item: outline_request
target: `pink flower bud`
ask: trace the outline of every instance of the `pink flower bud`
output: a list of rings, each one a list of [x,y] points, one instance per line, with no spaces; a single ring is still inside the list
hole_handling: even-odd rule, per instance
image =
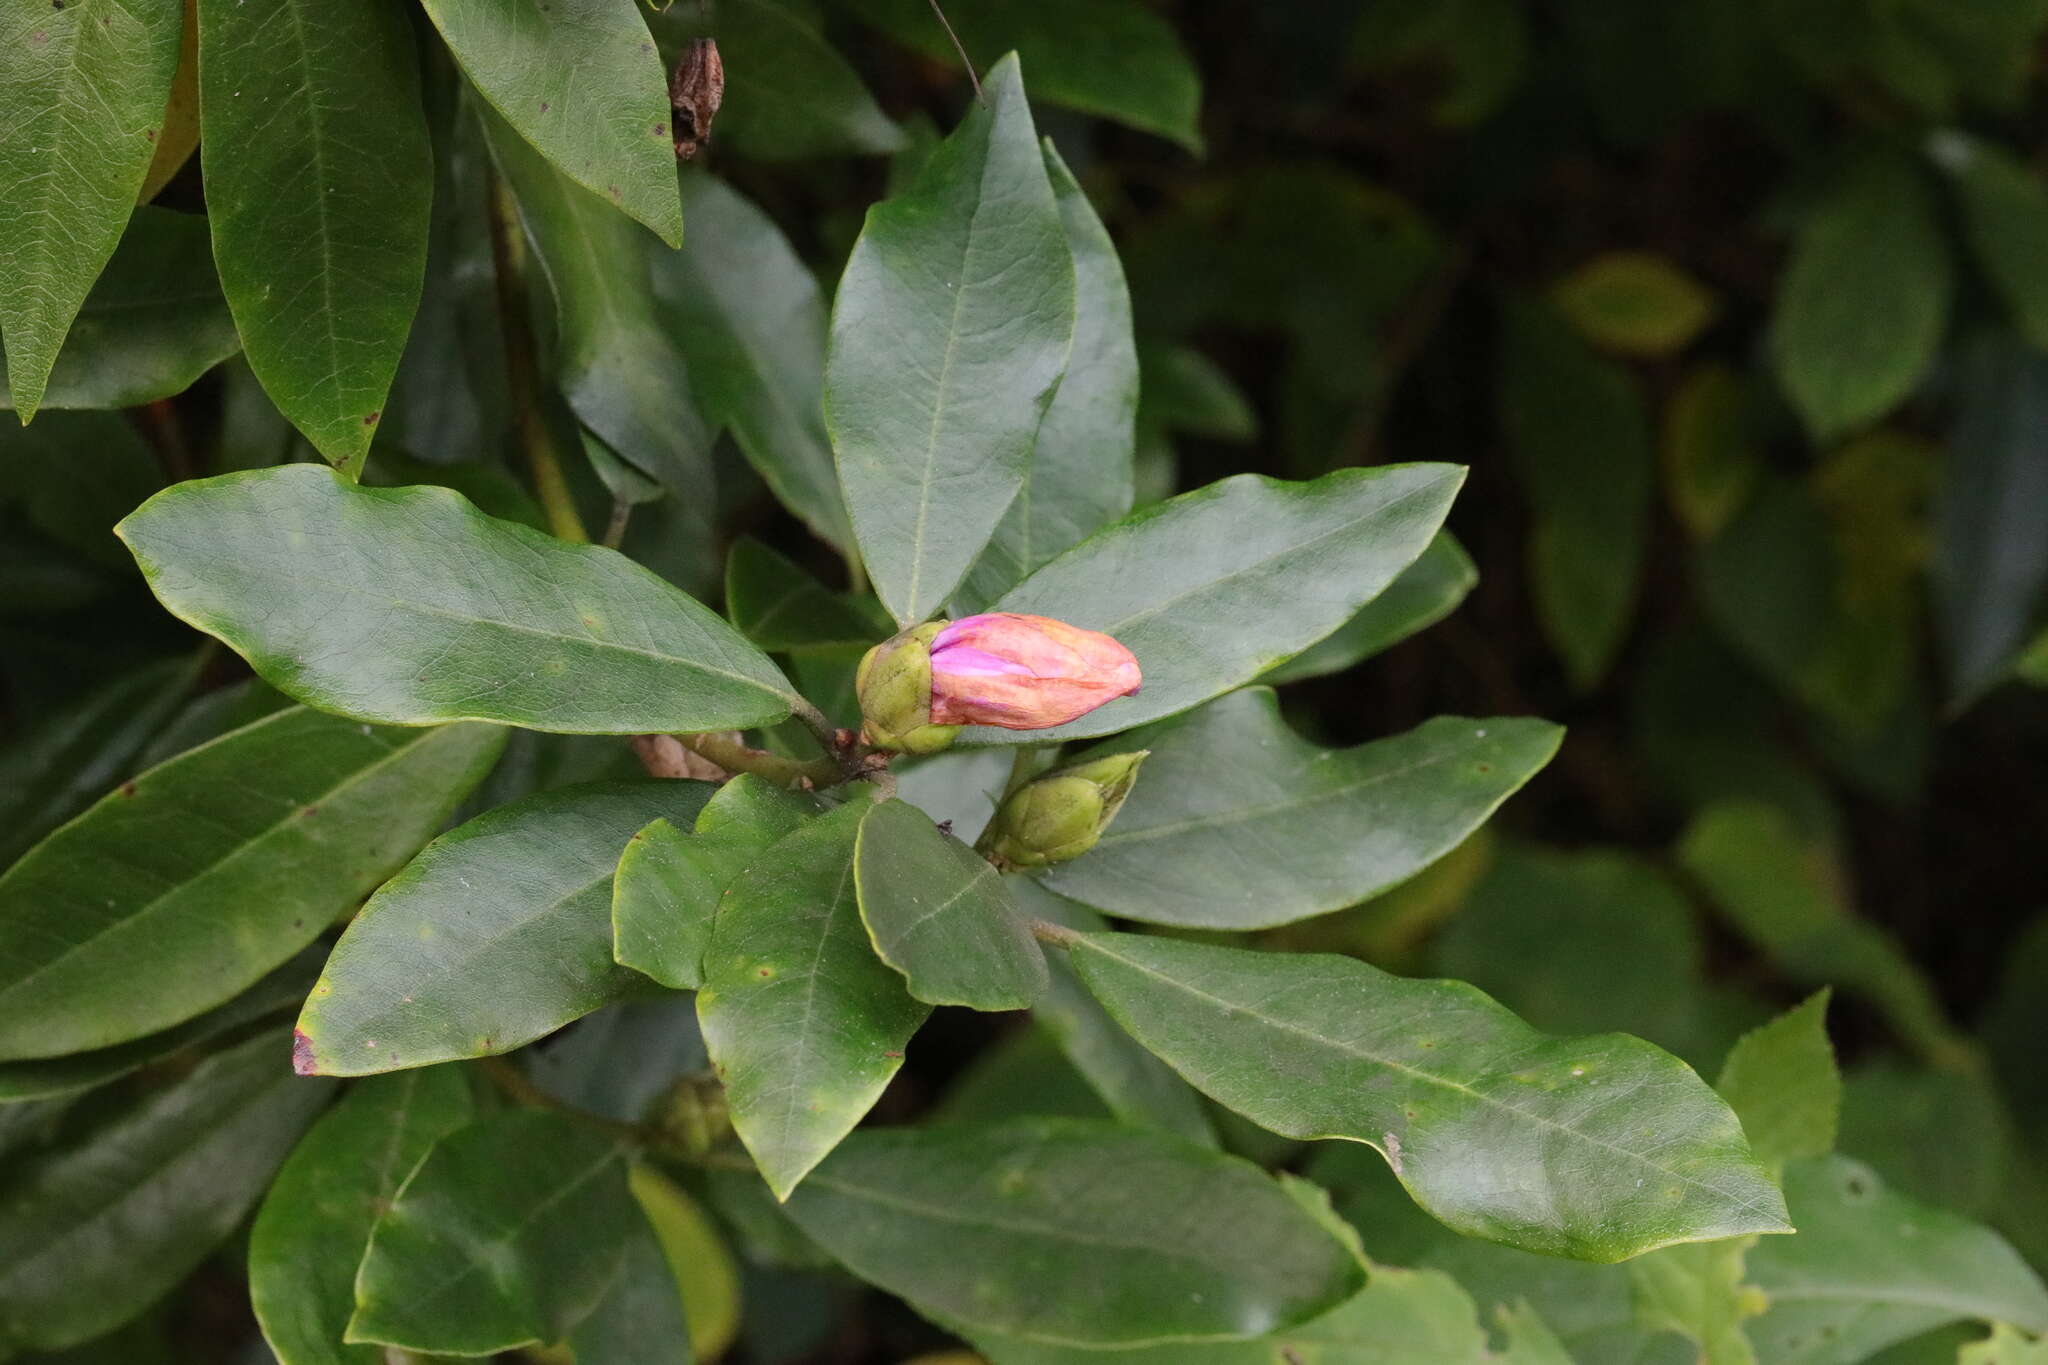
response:
[[[1141,680],[1136,658],[1111,636],[1040,616],[1010,613],[985,613],[950,622],[931,644],[932,692],[930,720],[939,725],[984,725],[1012,729],[1041,729],[1072,721],[1113,699],[1138,692]]]

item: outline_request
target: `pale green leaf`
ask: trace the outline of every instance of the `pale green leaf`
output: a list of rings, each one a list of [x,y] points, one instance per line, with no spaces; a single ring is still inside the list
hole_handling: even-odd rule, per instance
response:
[[[1842,1082],[1824,1023],[1830,994],[1825,988],[1794,1009],[1742,1036],[1725,1061],[1715,1087],[1742,1120],[1746,1135],[1760,1159],[1775,1166],[1789,1160],[1825,1154],[1833,1150],[1842,1101]]]

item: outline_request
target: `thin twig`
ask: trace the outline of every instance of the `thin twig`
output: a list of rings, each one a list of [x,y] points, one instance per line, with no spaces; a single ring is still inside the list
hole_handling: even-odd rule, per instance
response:
[[[548,518],[551,531],[559,539],[583,544],[589,540],[560,465],[540,402],[540,382],[536,342],[531,324],[524,242],[512,196],[494,169],[487,171],[487,215],[508,381],[519,438],[528,462],[535,493]]]
[[[962,61],[970,80],[977,102],[986,103],[973,62],[937,0],[929,0],[931,8]]]
[[[609,523],[601,543],[607,548],[618,549],[623,541],[634,505],[625,499],[615,499]]]
[[[836,758],[828,758],[806,762],[785,757],[747,746],[729,731],[675,735],[684,747],[728,771],[753,773],[783,787],[827,787],[848,780],[849,774]]]

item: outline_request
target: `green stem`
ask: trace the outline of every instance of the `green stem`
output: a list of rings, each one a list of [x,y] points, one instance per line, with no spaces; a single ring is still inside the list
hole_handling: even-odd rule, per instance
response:
[[[713,732],[675,736],[684,746],[727,771],[753,773],[787,789],[808,783],[812,787],[828,787],[846,780],[847,774],[835,759],[823,759],[805,762],[780,756],[747,746],[729,735]]]
[[[527,459],[534,488],[555,537],[580,544],[590,541],[555,450],[540,400],[540,383],[536,341],[532,330],[525,245],[512,196],[494,170],[487,172],[487,214],[508,383],[519,439]]]
[[[827,755],[837,755],[839,751],[838,728],[813,704],[803,697],[793,697],[792,702],[792,715],[811,732]]]

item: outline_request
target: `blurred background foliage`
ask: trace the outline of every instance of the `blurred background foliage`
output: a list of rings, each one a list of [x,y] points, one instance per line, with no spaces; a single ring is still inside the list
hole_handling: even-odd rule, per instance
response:
[[[1351,464],[1448,459],[1472,471],[1426,577],[1442,623],[1389,649],[1360,626],[1285,667],[1280,696],[1295,726],[1332,744],[1389,735],[1440,712],[1547,715],[1571,727],[1560,758],[1488,830],[1417,880],[1357,909],[1271,932],[1271,940],[1473,981],[1546,1030],[1638,1032],[1709,1071],[1740,1033],[1826,984],[1847,1084],[1840,1146],[1906,1194],[1992,1224],[2048,1269],[2048,632],[2048,138],[2042,77],[2048,0],[953,0],[951,14],[976,64],[1019,49],[1045,127],[1081,179],[1123,252],[1141,344],[1140,501],[1246,469],[1297,479]],[[166,481],[313,455],[252,381],[209,277],[196,162],[169,177],[84,314],[102,362],[57,369],[48,410],[26,430],[0,423],[0,840],[8,857],[148,762],[277,704],[157,608],[107,527]],[[719,36],[731,84],[706,161],[759,210],[691,191],[687,232],[753,242],[763,212],[823,282],[836,278],[868,204],[906,176],[971,93],[924,0],[682,0],[648,20],[667,51],[704,30]],[[540,521],[516,477],[484,205],[483,142],[440,66],[427,71],[439,176],[426,296],[365,477],[451,484],[497,515]],[[558,298],[539,318],[563,351],[618,342],[669,422],[732,428],[734,360],[694,322],[713,287],[616,214],[597,256],[542,261]],[[837,556],[769,496],[728,435],[714,447],[718,503],[667,493],[606,447],[602,402],[567,382],[543,419],[592,455],[576,472],[588,522],[639,496],[625,548],[692,590],[715,597],[729,543],[745,534],[832,580]],[[895,1361],[934,1341],[906,1316],[818,1277],[797,1244],[748,1269],[746,1360]],[[883,1116],[1098,1106],[1031,1025],[979,1015],[912,1059]],[[521,734],[474,806],[632,765],[618,743]],[[1315,1173],[1362,1209],[1376,1258],[1437,1263],[1376,1180],[1320,1161]],[[1587,1351],[1592,1289],[1537,1291],[1484,1247],[1439,1256],[1475,1289],[1496,1274]],[[766,1245],[793,1234],[714,1181],[711,1204]],[[852,656],[826,644],[794,663],[826,677]],[[1953,1359],[1953,1332],[1887,1359]],[[626,283],[608,292],[576,274],[596,261]]]

